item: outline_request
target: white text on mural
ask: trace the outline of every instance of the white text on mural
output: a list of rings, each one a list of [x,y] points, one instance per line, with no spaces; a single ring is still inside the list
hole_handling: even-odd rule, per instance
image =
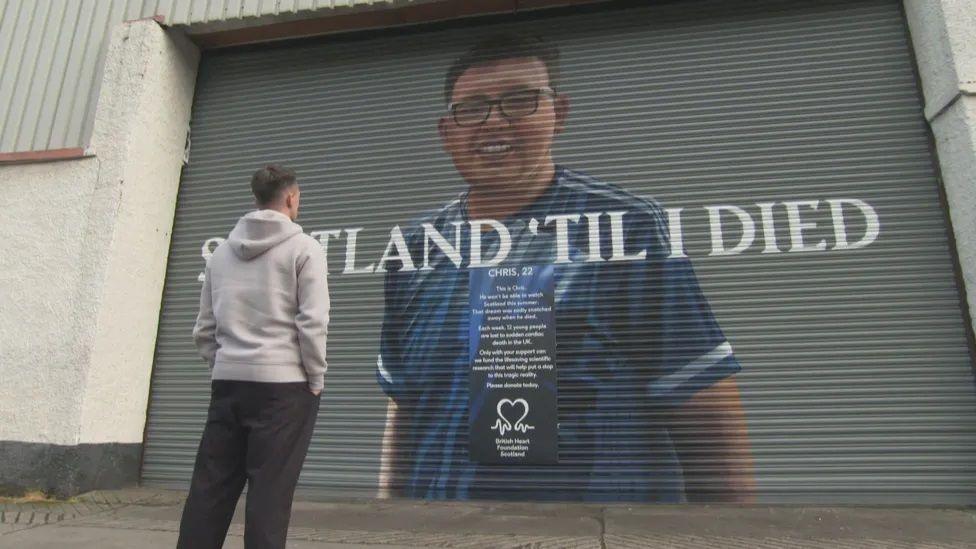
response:
[[[656,250],[634,248],[633,242],[665,242],[668,248],[664,253],[670,258],[696,256],[735,256],[749,253],[774,254],[856,250],[869,246],[879,238],[881,229],[880,218],[874,207],[860,199],[842,198],[838,199],[761,202],[745,207],[728,204],[710,205],[699,208],[664,208],[664,219],[652,219],[648,212],[615,211],[552,215],[539,219],[531,219],[516,230],[529,230],[532,235],[547,234],[553,241],[552,261],[557,264],[640,261]],[[513,229],[496,220],[482,219],[452,223],[448,231],[438,230],[429,223],[422,223],[423,249],[410,251],[403,231],[398,224],[391,228],[384,249],[378,260],[360,266],[359,236],[363,227],[312,231],[310,235],[320,243],[327,255],[340,253],[342,269],[330,268],[330,272],[339,272],[344,275],[381,273],[391,269],[406,271],[434,269],[431,260],[437,249],[454,268],[473,267],[493,267],[503,264],[513,252]],[[707,227],[707,237],[695,239],[704,243],[691,252],[686,245],[685,227],[692,216],[700,216],[695,225]],[[214,237],[204,241],[201,248],[202,258],[207,261],[224,238]],[[664,232],[661,238],[635,238],[625,232],[634,230]],[[462,249],[462,234],[468,230],[467,249]],[[495,242],[489,252],[483,244],[489,237]],[[582,240],[582,247],[572,244]]]

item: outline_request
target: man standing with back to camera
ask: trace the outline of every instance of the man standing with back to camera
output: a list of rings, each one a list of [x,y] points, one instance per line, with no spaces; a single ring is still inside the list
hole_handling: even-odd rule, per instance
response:
[[[247,549],[284,548],[295,487],[306,456],[318,410],[326,369],[326,341],[330,304],[327,283],[326,257],[320,245],[293,222],[298,217],[300,193],[294,170],[270,164],[253,174],[251,185],[258,209],[242,216],[226,241],[217,247],[207,265],[197,321],[193,333],[196,345],[212,370],[211,401],[180,526],[178,549],[216,549],[222,546],[237,503],[246,482],[249,489],[246,505],[244,542]]]

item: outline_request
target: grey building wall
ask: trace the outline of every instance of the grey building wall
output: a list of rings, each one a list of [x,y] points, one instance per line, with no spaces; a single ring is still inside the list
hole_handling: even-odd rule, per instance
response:
[[[0,0],[0,153],[89,147],[95,106],[108,36],[122,21],[161,16],[165,24],[193,27],[186,30],[211,29],[215,23],[259,24],[270,19],[304,18],[356,10],[387,8],[419,2],[385,0]]]

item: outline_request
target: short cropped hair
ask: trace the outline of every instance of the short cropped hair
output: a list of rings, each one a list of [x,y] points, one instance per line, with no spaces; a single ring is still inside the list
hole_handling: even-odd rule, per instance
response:
[[[296,183],[296,175],[295,171],[278,164],[269,164],[255,171],[252,177],[251,182],[251,188],[256,200],[259,205],[267,205],[277,201],[282,195],[283,191]]]
[[[490,36],[477,43],[454,61],[447,71],[444,89],[445,102],[450,104],[456,82],[465,71],[474,66],[514,58],[537,58],[545,64],[549,79],[549,88],[558,89],[560,74],[559,50],[557,46],[546,41],[540,37],[514,33],[505,33]]]

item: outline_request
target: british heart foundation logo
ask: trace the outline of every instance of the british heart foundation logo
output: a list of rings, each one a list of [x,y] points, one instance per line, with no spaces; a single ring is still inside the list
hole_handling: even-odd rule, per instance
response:
[[[523,422],[529,413],[529,404],[524,398],[520,398],[513,400],[507,398],[503,398],[497,403],[496,410],[498,418],[492,428],[493,430],[497,430],[499,435],[503,436],[510,431],[522,433],[535,429],[535,427]]]

